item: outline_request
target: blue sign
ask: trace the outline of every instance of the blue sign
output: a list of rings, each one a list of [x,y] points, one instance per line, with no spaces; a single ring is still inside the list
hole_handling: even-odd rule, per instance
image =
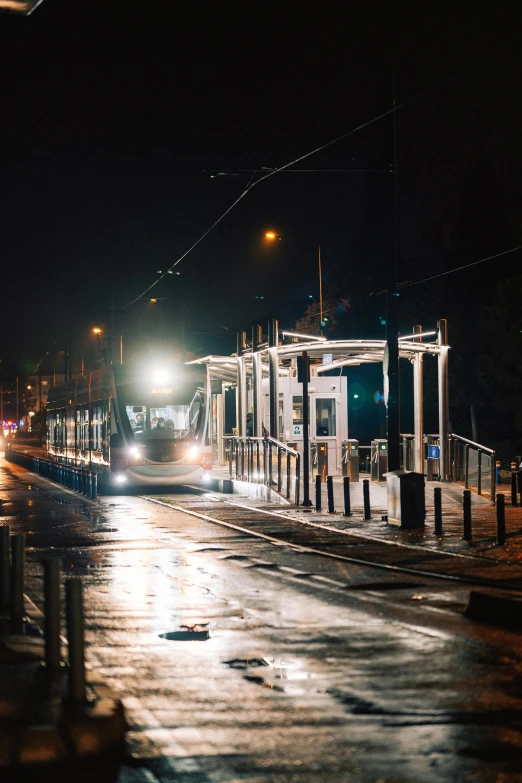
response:
[[[436,445],[428,445],[428,458],[431,459],[439,459],[440,455],[440,447]]]

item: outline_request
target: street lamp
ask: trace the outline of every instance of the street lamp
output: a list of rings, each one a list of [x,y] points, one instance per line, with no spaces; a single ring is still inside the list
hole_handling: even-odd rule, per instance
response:
[[[321,253],[320,246],[318,246],[318,264],[319,286],[319,295],[320,317],[320,331],[322,336],[322,330],[326,322],[323,319],[323,303],[322,280],[322,270]],[[268,241],[282,240],[282,236],[272,231],[266,231],[264,235]]]

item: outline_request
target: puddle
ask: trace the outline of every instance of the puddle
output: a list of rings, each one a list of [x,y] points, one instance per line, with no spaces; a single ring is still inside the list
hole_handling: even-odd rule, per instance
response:
[[[259,667],[266,666],[270,666],[270,663],[264,658],[254,658],[250,659],[234,659],[222,662],[226,665],[231,668],[238,669],[243,669]]]
[[[209,630],[206,626],[206,622],[201,624],[195,624],[192,626],[188,626],[184,625],[180,626],[179,630],[160,634],[159,637],[167,640],[178,641],[188,641],[192,640],[203,641],[209,639]]]

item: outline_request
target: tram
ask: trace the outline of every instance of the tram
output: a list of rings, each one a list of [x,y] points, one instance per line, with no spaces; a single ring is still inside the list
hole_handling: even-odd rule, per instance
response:
[[[47,456],[51,461],[96,471],[100,488],[120,486],[137,487],[151,485],[168,487],[173,485],[202,483],[211,470],[211,449],[208,437],[207,373],[198,366],[177,365],[169,370],[143,375],[134,367],[111,365],[50,389],[47,404]]]

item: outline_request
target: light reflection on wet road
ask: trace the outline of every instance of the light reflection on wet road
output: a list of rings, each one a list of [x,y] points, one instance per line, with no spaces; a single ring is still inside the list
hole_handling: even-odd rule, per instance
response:
[[[128,762],[121,772],[120,783],[153,783],[157,781],[273,783],[447,781],[522,781],[520,750],[522,664],[517,636],[467,623],[458,613],[466,596],[462,589],[427,582],[384,593],[346,590],[308,575],[347,582],[376,581],[375,573],[263,542],[136,497],[103,498],[95,508],[85,501],[86,516],[77,497],[41,483],[37,486],[73,502],[59,505],[40,490],[25,491],[28,474],[11,465],[2,471],[2,515],[15,532],[25,530],[29,547],[27,592],[41,605],[41,559],[49,550],[62,555],[65,572],[83,576],[87,619],[88,662],[122,695],[129,719]],[[208,640],[167,641],[160,634],[196,624],[209,624]],[[190,495],[175,500],[191,504]]]

